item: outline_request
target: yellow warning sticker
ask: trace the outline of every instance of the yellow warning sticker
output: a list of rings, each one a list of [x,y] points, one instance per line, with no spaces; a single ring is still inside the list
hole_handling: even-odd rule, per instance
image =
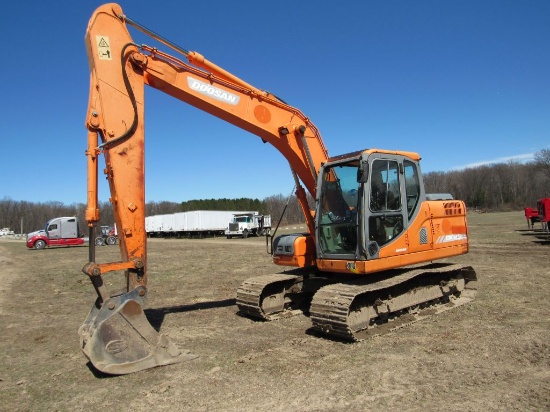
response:
[[[109,39],[109,37],[107,36],[96,35],[96,43],[98,52],[98,56],[100,60],[112,60],[112,56],[110,44]]]

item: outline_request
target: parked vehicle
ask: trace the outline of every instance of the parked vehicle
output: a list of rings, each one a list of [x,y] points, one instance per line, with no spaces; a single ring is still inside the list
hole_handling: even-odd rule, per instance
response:
[[[79,222],[77,217],[57,217],[46,222],[44,229],[27,234],[27,240],[26,244],[28,248],[39,249],[44,249],[45,247],[58,246],[74,246],[84,244],[84,237],[80,234],[79,227]]]
[[[117,242],[117,235],[116,226],[112,226],[114,227],[104,225],[100,227],[101,234],[95,238],[95,243],[97,246],[110,245],[115,245]]]
[[[245,238],[249,236],[262,236],[269,233],[271,229],[271,215],[259,215],[258,212],[248,212],[244,213],[234,214],[231,221],[228,226],[227,230],[224,232],[228,240],[235,236]]]
[[[0,236],[3,236],[14,235],[14,231],[10,230],[10,228],[4,228],[0,229]]]

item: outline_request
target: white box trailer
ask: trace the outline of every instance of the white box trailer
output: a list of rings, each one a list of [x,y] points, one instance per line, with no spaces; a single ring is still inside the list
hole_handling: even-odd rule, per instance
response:
[[[159,215],[146,217],[146,230],[149,236],[153,236],[168,237],[172,236],[179,237],[197,237],[201,238],[207,236],[223,236],[227,228],[228,222],[232,219],[235,214],[244,213],[256,213],[258,212],[235,211],[224,211],[199,210],[195,211],[181,212],[168,215]],[[161,224],[154,223],[160,218]]]
[[[145,217],[145,224],[146,232],[149,237],[161,237],[166,236],[165,234],[169,229],[172,226],[170,220],[174,221],[172,215],[156,215],[152,216]]]
[[[190,231],[201,231],[205,230],[212,231],[220,231],[222,235],[227,225],[228,220],[226,220],[236,212],[233,211],[192,211],[188,213],[188,224],[187,229]]]
[[[148,236],[152,236],[155,231],[156,223],[158,220],[158,216],[149,216],[145,218],[145,226],[146,232]]]
[[[175,224],[175,218],[174,214],[165,214],[167,215],[162,215],[161,222],[161,230],[163,233],[167,233],[174,232]]]
[[[177,233],[186,231],[188,227],[188,214],[189,213],[185,212],[174,213],[174,231]]]

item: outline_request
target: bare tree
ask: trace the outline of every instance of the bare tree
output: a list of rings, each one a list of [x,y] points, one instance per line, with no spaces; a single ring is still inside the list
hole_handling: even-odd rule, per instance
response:
[[[541,169],[545,174],[549,181],[550,179],[550,149],[543,149],[537,152],[536,152],[534,156],[535,162]]]

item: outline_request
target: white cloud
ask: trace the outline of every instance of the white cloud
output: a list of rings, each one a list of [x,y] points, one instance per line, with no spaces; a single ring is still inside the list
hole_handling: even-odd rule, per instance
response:
[[[534,153],[529,153],[527,154],[522,154],[511,156],[498,158],[491,160],[482,161],[465,165],[453,167],[452,170],[459,170],[469,168],[474,168],[486,165],[494,164],[507,163],[511,161],[523,163],[522,162],[534,161]]]

